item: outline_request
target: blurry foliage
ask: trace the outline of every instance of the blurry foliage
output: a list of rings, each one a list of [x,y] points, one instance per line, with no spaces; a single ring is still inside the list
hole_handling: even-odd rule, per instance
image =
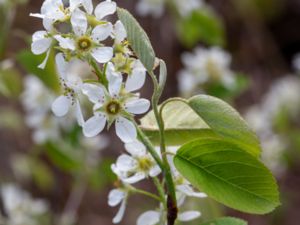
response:
[[[238,0],[234,0],[234,2],[238,8],[239,8],[242,13],[246,13],[247,15],[252,14],[257,15],[267,20],[271,19],[275,17],[280,14],[284,1],[282,0],[242,0],[244,1]]]
[[[116,181],[116,175],[112,172],[111,167],[111,166],[114,161],[114,159],[110,159],[109,157],[105,157],[98,166],[97,168],[90,172],[89,181],[90,187],[96,191],[105,187],[110,184],[111,184]]]
[[[0,129],[7,130],[20,131],[24,126],[22,115],[14,109],[7,107],[0,107]]]
[[[225,32],[224,27],[221,20],[211,9],[205,8],[206,9],[197,10],[193,11],[190,15],[185,18],[180,18],[182,19],[177,20],[177,33],[178,31],[180,41],[186,46],[190,48],[196,45],[199,41],[203,41],[205,43],[209,45],[213,45],[224,46],[225,44]]]
[[[205,87],[207,94],[229,101],[242,94],[249,86],[249,80],[247,76],[243,74],[239,73],[240,74],[236,74],[235,79],[235,83],[234,87],[230,89],[225,87],[223,84],[215,82],[213,83],[208,84],[207,87]]]
[[[76,156],[76,152],[74,151],[67,151],[66,148],[60,147],[58,146],[65,146],[65,144],[48,142],[45,146],[45,149],[47,154],[50,159],[57,167],[63,171],[68,172],[75,172],[82,169],[81,164],[79,160],[83,160],[82,159],[81,157],[77,158]]]
[[[5,97],[18,98],[22,90],[22,81],[21,76],[17,70],[13,68],[1,69],[1,66],[0,68],[0,95],[2,95]]]

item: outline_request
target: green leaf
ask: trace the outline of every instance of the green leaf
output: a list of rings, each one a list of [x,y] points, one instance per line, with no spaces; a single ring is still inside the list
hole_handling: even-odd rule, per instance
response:
[[[147,35],[143,29],[133,16],[126,10],[124,9],[118,8],[117,11],[118,16],[121,21],[124,25],[127,32],[127,38],[132,48],[137,56],[148,71],[149,72],[153,71],[155,60],[155,54],[149,39]]]
[[[249,224],[245,221],[240,219],[229,217],[222,217],[224,218],[220,218],[207,222],[206,222],[200,225],[245,225]]]
[[[165,62],[162,60],[160,60],[160,68],[159,83],[159,89],[160,95],[163,91],[167,80],[167,68]]]
[[[223,25],[221,21],[213,11],[204,7],[203,9],[192,12],[189,16],[178,21],[177,27],[177,31],[181,40],[186,46],[191,47],[198,43],[200,40],[210,45],[216,45],[223,46],[225,42],[225,34]]]
[[[43,69],[38,68],[38,66],[44,59],[45,55],[34,55],[31,51],[25,50],[18,54],[17,59],[27,72],[40,78],[46,86],[56,92],[59,92],[60,88],[59,81],[56,70],[55,62],[53,53],[50,54],[46,67]]]
[[[234,142],[238,145],[243,149],[254,156],[259,157],[261,149],[259,141],[255,133],[251,130],[247,124],[241,117],[238,112],[229,105],[223,101],[217,98],[205,95],[199,95],[191,98],[188,102],[190,106],[208,125],[214,132],[225,138]]]
[[[199,136],[207,134],[213,132],[207,129],[208,127],[204,121],[185,103],[180,101],[172,101],[165,105],[162,115],[165,124],[165,128],[166,144],[169,145],[177,146],[198,138]],[[154,144],[159,145],[159,130],[153,111],[150,111],[146,116],[141,119],[141,127],[142,129]]]
[[[202,138],[183,145],[178,151],[174,159],[175,166],[180,173],[196,187],[204,192],[217,201],[234,209],[249,213],[260,214],[264,214],[270,212],[279,205],[279,197],[278,188],[272,175],[266,167],[257,159],[243,150],[235,144],[217,137],[211,137],[207,138]]]

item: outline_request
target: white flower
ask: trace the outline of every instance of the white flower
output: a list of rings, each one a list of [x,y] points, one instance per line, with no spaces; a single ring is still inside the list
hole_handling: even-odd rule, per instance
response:
[[[194,51],[194,53],[183,53],[182,59],[185,69],[180,71],[178,75],[179,87],[180,91],[184,94],[188,93],[189,94],[194,92],[201,85],[211,82],[219,82],[229,89],[233,88],[235,84],[234,74],[230,69],[231,60],[231,56],[227,53],[218,47],[214,47],[210,49],[206,49],[198,47]]]
[[[65,116],[68,113],[71,106],[74,106],[76,110],[76,115],[78,123],[81,127],[83,125],[84,121],[79,101],[79,94],[81,93],[82,81],[80,77],[76,74],[68,74],[68,69],[69,63],[66,62],[64,58],[62,53],[58,53],[56,57],[56,62],[61,81],[64,91],[63,95],[59,96],[52,104],[52,110],[56,116],[61,117]]]
[[[120,188],[111,190],[108,197],[108,205],[112,207],[114,207],[120,204],[120,207],[117,214],[116,215],[113,219],[113,223],[116,224],[116,223],[120,223],[124,216],[126,207],[127,201],[129,195],[129,191],[125,186],[124,188]]]
[[[41,200],[33,200],[30,195],[19,188],[11,184],[6,184],[1,189],[1,193],[5,210],[9,217],[8,221],[8,225],[24,225],[22,224],[38,225],[39,223],[36,219],[47,212],[48,208],[45,202]]]
[[[93,10],[92,0],[70,0],[69,3],[69,7],[65,7],[64,2],[61,0],[45,0],[41,8],[41,13],[35,13],[30,14],[31,16],[40,18],[45,19],[49,21],[51,21],[52,24],[57,21],[64,21],[68,19],[70,17],[74,10],[82,6],[88,14],[92,14]]]
[[[127,151],[131,155],[123,154],[118,158],[116,163],[112,165],[112,169],[114,173],[118,175],[119,179],[126,183],[132,184],[142,180],[148,177],[148,176],[153,177],[159,175],[161,171],[159,167],[151,155],[147,152],[146,148],[142,143],[138,141],[133,142],[127,143],[126,142],[125,147]]]
[[[83,132],[86,137],[92,137],[98,135],[104,128],[107,121],[109,127],[115,120],[115,127],[117,136],[124,142],[130,142],[136,139],[137,134],[136,129],[133,123],[125,117],[131,116],[134,114],[143,114],[148,110],[150,106],[150,102],[146,99],[139,99],[137,95],[135,95],[128,93],[124,95],[122,87],[122,75],[116,72],[112,63],[108,63],[106,72],[106,76],[108,81],[108,89],[92,84],[83,84],[83,93],[88,96],[89,100],[94,103],[94,116],[89,119],[83,126]],[[131,90],[135,89],[132,85]]]
[[[97,26],[90,32],[88,21],[85,13],[79,9],[75,9],[71,16],[71,22],[74,33],[74,35],[55,35],[54,37],[59,43],[60,47],[64,49],[71,50],[74,54],[80,58],[82,57],[86,57],[90,55],[99,63],[107,63],[113,56],[113,48],[104,46],[101,42],[105,40],[112,35],[113,25],[109,22],[103,21],[103,24]],[[100,3],[96,9],[96,11],[99,10],[98,14],[100,18],[98,19],[103,19],[103,16],[114,13],[114,10]],[[101,10],[108,10],[106,12]]]

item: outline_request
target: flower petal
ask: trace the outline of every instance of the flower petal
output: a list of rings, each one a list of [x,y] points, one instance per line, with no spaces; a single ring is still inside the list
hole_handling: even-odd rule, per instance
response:
[[[154,168],[153,166],[149,172],[149,174],[151,177],[155,177],[158,176],[161,172],[161,170],[159,166],[157,165],[154,166]]]
[[[160,213],[156,211],[148,211],[146,212],[145,212],[138,217],[137,221],[137,225],[153,225],[158,224],[158,223],[160,220]]]
[[[124,216],[126,207],[126,202],[127,204],[126,200],[126,196],[125,198],[122,202],[118,212],[116,215],[113,219],[113,223],[116,224],[116,223],[120,223]]]
[[[184,222],[190,221],[195,219],[201,216],[201,213],[197,211],[187,211],[183,213],[180,213],[178,216],[178,220]]]
[[[76,46],[75,48],[75,41],[73,39],[69,38],[65,38],[60,35],[55,35],[54,37],[59,43],[60,47],[61,47],[65,49],[75,50]]]
[[[184,185],[180,185],[176,186],[176,189],[186,195],[192,197],[204,198],[208,196],[204,193],[199,192],[195,192],[192,187],[191,187],[187,184],[182,184]]]
[[[116,206],[121,203],[121,202],[125,197],[125,192],[120,190],[121,189],[114,189],[110,191],[108,198],[108,205],[112,207]]]
[[[65,116],[68,113],[71,103],[70,99],[66,96],[62,95],[57,98],[56,99],[52,104],[52,106],[51,108],[54,114],[59,117]]]
[[[116,129],[116,133],[119,138],[125,143],[131,142],[135,140],[136,140],[137,134],[136,129],[133,123],[127,119],[126,119],[122,117],[118,117],[115,124]]]
[[[123,24],[119,19],[115,24],[114,27],[114,36],[115,40],[117,43],[121,43],[127,36],[127,33],[125,28]]]
[[[138,182],[146,178],[146,176],[144,172],[137,172],[139,173],[135,173],[134,175],[127,178],[123,178],[122,181],[129,184],[133,184]]]
[[[110,61],[107,65],[106,74],[109,85],[109,92],[112,97],[115,97],[119,95],[120,90],[122,83],[122,76],[121,74],[116,72],[114,66]]]
[[[95,59],[98,63],[106,63],[110,61],[112,59],[113,55],[113,48],[111,47],[100,47],[93,49],[91,53],[91,54]]]
[[[99,3],[95,9],[95,13],[96,17],[98,20],[102,20],[105,16],[110,15],[114,13],[115,13],[117,6],[115,2],[109,1],[104,1],[100,3]]]
[[[59,20],[64,19],[65,15],[66,16],[64,12],[60,8],[64,6],[62,0],[45,0],[41,8],[41,14],[45,16],[45,18],[53,19],[55,20]]]
[[[106,118],[104,114],[100,114],[100,113],[92,117],[84,123],[83,128],[83,132],[86,137],[93,137],[97,135],[104,129],[106,122]]]
[[[139,89],[144,85],[146,77],[146,70],[139,60],[137,61],[136,61],[133,67],[132,73],[128,76],[127,81],[126,79],[125,89],[129,92],[135,91]]]
[[[58,53],[55,58],[57,70],[59,74],[62,79],[66,79],[67,70],[68,68],[68,64],[65,59],[63,53]]]
[[[87,18],[84,12],[77,8],[77,10],[76,8],[72,14],[71,18],[71,22],[73,29],[74,33],[78,36],[82,36],[86,33],[88,24]]]
[[[134,140],[136,141],[130,142],[125,144],[125,148],[127,152],[131,154],[132,156],[137,157],[142,156],[146,154],[146,148],[140,141]]]
[[[125,106],[126,111],[127,111],[134,114],[142,114],[148,111],[150,107],[150,101],[146,99],[135,99],[126,103]]]
[[[92,14],[93,10],[93,7],[92,0],[70,0],[70,11],[72,12],[77,8],[81,6],[79,5],[82,5],[88,14]]]
[[[125,172],[126,172],[135,168],[137,164],[137,161],[132,157],[126,154],[122,154],[122,155],[118,157],[116,164],[115,164],[118,170]]]
[[[80,103],[76,98],[76,106],[75,104],[76,111],[76,115],[77,121],[79,126],[83,126],[84,122],[84,120],[80,104]]]
[[[103,103],[105,99],[104,99],[105,97],[103,89],[101,87],[94,84],[90,84],[86,83],[82,85],[82,90],[83,94],[85,94],[89,99],[92,103],[99,104],[96,106],[100,107]]]
[[[46,52],[50,47],[52,42],[52,39],[50,38],[46,38],[47,32],[43,31],[38,31],[34,33],[32,39],[31,49],[34,54],[39,55]]]
[[[111,35],[113,28],[113,27],[111,23],[107,23],[105,24],[99,25],[94,28],[91,35],[92,39],[96,42],[102,41],[106,39]]]
[[[48,18],[44,18],[43,20],[43,24],[44,28],[48,31],[51,31],[53,28],[53,24],[55,21],[55,20]]]
[[[46,56],[42,63],[38,66],[38,68],[43,69],[45,68],[49,58],[51,49],[49,49],[46,54]]]

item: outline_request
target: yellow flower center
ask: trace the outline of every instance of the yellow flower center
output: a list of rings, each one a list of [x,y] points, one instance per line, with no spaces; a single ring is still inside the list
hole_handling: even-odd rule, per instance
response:
[[[145,171],[149,171],[153,165],[153,163],[150,158],[146,156],[147,157],[140,158],[138,161],[138,166],[140,170]]]
[[[121,106],[119,102],[114,100],[113,100],[107,104],[106,107],[106,111],[107,113],[112,115],[116,115],[120,112],[121,108]]]
[[[92,45],[92,40],[88,37],[82,37],[78,39],[77,44],[77,48],[82,51],[86,51],[90,50],[90,49]]]

